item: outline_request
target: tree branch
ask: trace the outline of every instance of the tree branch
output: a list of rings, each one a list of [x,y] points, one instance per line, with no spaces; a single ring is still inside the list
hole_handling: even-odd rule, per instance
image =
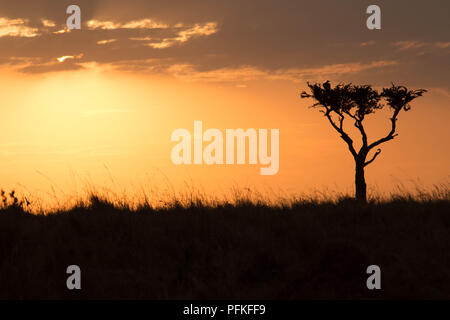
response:
[[[355,120],[354,126],[360,131],[362,138],[362,140],[363,148],[367,148],[368,144],[368,139],[363,125],[362,122],[364,118],[365,117],[362,117],[360,118],[355,115],[351,114],[349,111],[345,111],[346,114]]]
[[[340,116],[340,120],[339,126],[334,122],[330,115],[331,109],[326,108],[328,109],[325,113],[325,115],[335,130],[340,134],[342,139],[347,143],[348,147],[354,158],[356,158],[357,154],[353,146],[353,140],[349,137],[347,133],[344,132],[343,127],[343,122],[344,118],[342,114],[336,113]]]
[[[381,144],[390,140],[394,139],[398,134],[395,134],[396,129],[396,125],[397,117],[399,113],[402,108],[399,108],[395,110],[393,115],[391,119],[391,129],[390,131],[385,137],[378,140],[374,142],[368,146],[368,150],[370,150],[375,147]]]
[[[354,126],[358,128],[360,132],[362,137],[363,146],[365,149],[368,145],[368,140],[367,135],[365,131],[364,127],[362,123],[362,121],[356,121]]]
[[[368,165],[374,161],[381,152],[381,149],[377,149],[376,153],[373,155],[372,159],[366,162],[365,161],[364,167]]]

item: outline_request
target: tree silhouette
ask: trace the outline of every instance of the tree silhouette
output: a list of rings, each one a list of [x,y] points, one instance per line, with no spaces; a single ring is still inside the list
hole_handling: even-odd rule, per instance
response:
[[[332,88],[329,81],[322,84],[317,83],[313,84],[307,83],[311,93],[303,91],[300,98],[312,98],[316,101],[311,107],[320,109],[328,120],[333,128],[338,132],[347,145],[355,161],[355,197],[358,201],[367,202],[367,188],[364,173],[365,167],[372,163],[377,158],[382,149],[377,148],[376,152],[367,160],[370,151],[384,143],[393,139],[398,135],[396,132],[397,119],[401,110],[407,111],[410,110],[410,102],[416,98],[421,96],[427,91],[423,89],[415,90],[409,90],[403,86],[397,86],[393,84],[388,88],[382,88],[381,94],[370,85],[339,84]],[[373,142],[369,143],[367,134],[364,127],[363,123],[367,115],[371,114],[385,107],[385,105],[389,106],[392,111],[391,124],[391,128],[387,135]],[[362,142],[360,150],[356,151],[351,137],[344,129],[344,122],[346,118],[354,121],[354,125],[360,133]]]

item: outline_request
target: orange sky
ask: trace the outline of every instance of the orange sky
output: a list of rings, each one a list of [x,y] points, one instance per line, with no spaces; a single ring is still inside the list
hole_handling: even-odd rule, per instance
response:
[[[290,5],[280,2],[278,11],[270,9],[271,2],[262,1],[257,14],[247,7],[237,10],[237,3],[215,8],[200,1],[187,13],[167,8],[157,1],[146,16],[146,2],[134,1],[134,9],[125,14],[114,11],[120,2],[80,1],[84,18],[82,30],[62,33],[65,16],[64,4],[54,6],[43,0],[41,7],[34,11],[0,5],[0,90],[1,94],[0,141],[0,179],[2,188],[17,188],[53,201],[51,186],[61,198],[83,193],[89,185],[109,188],[120,193],[138,194],[142,189],[187,190],[186,185],[202,188],[209,194],[225,192],[232,187],[250,187],[282,194],[334,190],[353,192],[353,160],[345,145],[320,113],[308,107],[312,102],[298,98],[307,81],[329,80],[372,84],[376,87],[389,86],[391,81],[414,89],[423,88],[430,90],[425,96],[414,101],[412,110],[399,116],[399,137],[383,146],[381,155],[367,170],[368,191],[391,192],[399,183],[411,188],[417,183],[427,186],[448,181],[449,139],[448,123],[450,98],[448,77],[449,31],[442,32],[439,23],[427,18],[428,39],[423,31],[393,24],[391,14],[400,12],[401,6],[386,4],[386,20],[380,33],[366,31],[364,23],[344,22],[333,41],[327,40],[322,29],[309,29],[292,14]],[[169,156],[175,143],[170,141],[171,133],[178,128],[185,128],[192,132],[194,120],[202,120],[204,129],[251,128],[280,129],[280,168],[276,176],[259,175],[260,165],[174,165]],[[389,128],[388,113],[381,112],[369,118],[369,139],[383,136]],[[342,19],[351,20],[357,14],[355,9],[345,6],[341,8]],[[319,9],[310,4],[309,9],[318,15]],[[309,34],[314,33],[323,40],[319,43]],[[348,28],[355,30],[351,36],[344,35]],[[334,26],[332,12],[324,12],[330,15],[330,24]],[[194,10],[197,4],[205,16]],[[424,10],[424,17],[431,17],[430,12]],[[266,25],[267,18],[272,18],[272,25]],[[413,1],[412,9],[421,5]],[[360,12],[364,22],[364,7]]]

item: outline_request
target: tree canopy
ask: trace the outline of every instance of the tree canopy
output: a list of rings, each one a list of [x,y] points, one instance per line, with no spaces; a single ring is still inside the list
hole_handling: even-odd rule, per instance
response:
[[[406,111],[410,110],[410,102],[416,98],[421,96],[427,91],[423,89],[409,90],[403,86],[397,86],[393,84],[389,88],[384,88],[380,92],[369,85],[338,84],[333,88],[328,80],[322,84],[314,83],[316,84],[306,83],[310,89],[309,93],[304,90],[301,94],[301,98],[313,98],[316,102],[311,106],[314,108],[320,108],[333,127],[347,143],[352,154],[355,158],[359,153],[353,148],[353,141],[350,137],[344,130],[343,124],[346,117],[354,120],[354,125],[359,131],[362,137],[362,147],[360,151],[367,152],[382,143],[392,139],[396,136],[396,123],[398,115],[402,109]],[[393,114],[391,118],[391,129],[386,136],[370,144],[367,139],[367,135],[364,128],[363,121],[367,115],[371,114],[387,106],[393,110]],[[332,114],[338,117],[337,121],[333,119]]]

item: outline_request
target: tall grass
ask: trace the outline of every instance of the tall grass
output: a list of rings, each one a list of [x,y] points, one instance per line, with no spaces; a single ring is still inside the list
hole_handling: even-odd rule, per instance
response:
[[[274,197],[270,194],[249,189],[233,189],[222,197],[209,197],[202,191],[192,188],[183,193],[170,193],[162,202],[152,202],[150,194],[132,197],[93,190],[66,207],[55,207],[52,211],[31,212],[32,203],[12,192],[4,192],[0,217],[0,299],[61,299],[93,298],[106,299],[291,299],[323,298],[338,299],[356,298],[361,299],[450,298],[450,204],[448,187],[443,185],[428,191],[419,189],[412,193],[398,192],[387,197],[372,197],[367,205],[361,205],[345,194],[335,192],[330,199],[329,192],[305,195]],[[82,291],[67,291],[65,269],[73,263],[82,268]],[[366,267],[372,264],[380,265],[382,272],[382,291],[369,291],[366,287]]]
[[[11,208],[18,209],[28,213],[39,214],[45,214],[57,212],[68,211],[75,207],[88,207],[92,204],[101,201],[115,207],[130,210],[136,210],[140,208],[151,208],[155,210],[171,208],[214,208],[222,206],[234,206],[238,207],[246,205],[285,208],[290,208],[303,204],[335,204],[352,201],[353,194],[331,189],[312,190],[307,193],[288,193],[282,190],[275,190],[271,188],[261,189],[249,187],[242,188],[232,187],[219,194],[213,194],[200,187],[186,183],[184,191],[176,191],[173,187],[159,188],[152,187],[147,189],[141,188],[139,192],[130,192],[124,191],[120,193],[109,187],[98,187],[89,183],[84,187],[82,192],[58,195],[54,187],[50,186],[51,191],[45,197],[30,193],[19,194],[14,190],[1,190],[0,199],[0,205],[2,209]],[[450,183],[435,184],[428,188],[416,183],[412,186],[396,185],[391,192],[372,191],[369,195],[368,204],[377,204],[395,201],[421,202],[450,201]]]
[[[407,192],[397,189],[393,193],[373,195],[366,206],[356,202],[347,194],[330,191],[291,195],[271,190],[257,191],[251,188],[233,189],[212,197],[200,188],[188,187],[185,192],[167,192],[151,193],[143,192],[138,195],[118,194],[107,189],[89,188],[85,194],[72,197],[66,202],[56,198],[52,210],[34,202],[31,196],[20,196],[15,191],[1,192],[0,225],[0,299],[116,298],[149,299],[267,299],[329,298],[334,299],[361,298],[450,298],[450,204],[448,184],[426,190],[420,188]],[[67,265],[78,264],[82,270],[82,290],[77,292],[68,291],[65,286]],[[382,270],[382,291],[368,291],[365,285],[367,265],[378,264]]]

